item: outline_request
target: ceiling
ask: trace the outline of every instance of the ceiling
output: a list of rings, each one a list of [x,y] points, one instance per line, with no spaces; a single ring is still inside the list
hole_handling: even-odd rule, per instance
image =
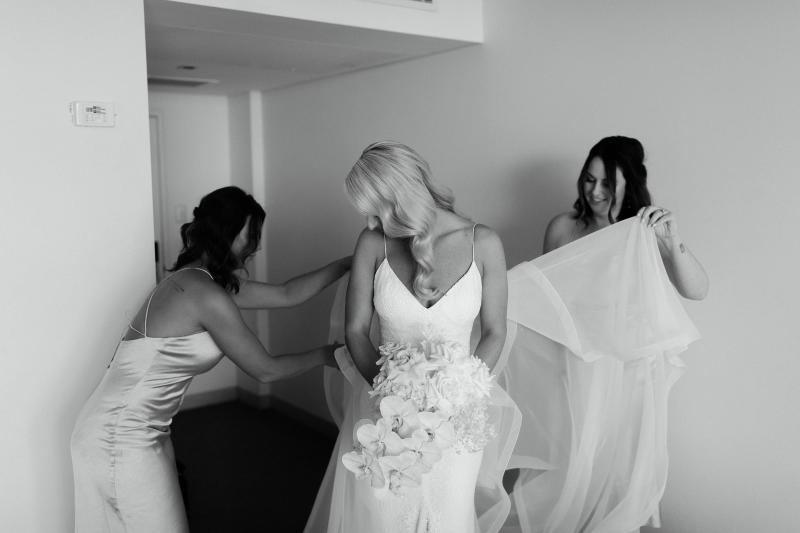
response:
[[[166,0],[145,0],[145,12],[148,78],[167,79],[167,85],[151,83],[152,88],[165,91],[190,92],[200,94],[238,94],[252,90],[269,90],[454,49],[471,44],[465,42],[295,19],[187,4]],[[194,87],[187,86],[203,80],[211,81]]]

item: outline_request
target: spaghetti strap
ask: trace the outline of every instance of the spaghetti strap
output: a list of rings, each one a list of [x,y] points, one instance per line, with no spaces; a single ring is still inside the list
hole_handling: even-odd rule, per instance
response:
[[[158,284],[151,293],[145,310],[145,313],[143,326],[144,332],[142,333],[144,337],[147,337],[147,322],[149,310],[150,305],[153,297],[158,287]]]
[[[472,257],[473,263],[475,260],[475,230],[478,224],[474,224],[472,230]]]
[[[160,286],[162,284],[158,283],[151,292],[145,309],[145,313],[142,332],[133,326],[133,323],[129,323],[129,328],[147,338],[147,321],[149,313],[149,308],[151,304],[153,297]],[[203,272],[209,276],[213,282],[213,276],[207,269],[200,267],[187,267],[174,271],[161,281],[162,283],[173,276],[179,272],[186,270],[198,270]]]
[[[388,262],[388,253],[386,237],[385,233],[383,233],[384,250],[385,256],[386,261]]]
[[[212,281],[214,280],[213,275],[207,269],[200,267],[188,267],[186,268],[178,270],[199,270],[203,272],[209,276]],[[177,273],[178,271],[174,272]]]

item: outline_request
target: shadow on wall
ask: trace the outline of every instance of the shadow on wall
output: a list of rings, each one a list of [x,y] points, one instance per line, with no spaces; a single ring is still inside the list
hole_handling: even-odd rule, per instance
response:
[[[564,159],[542,159],[526,162],[515,168],[509,181],[512,193],[503,217],[496,228],[503,241],[509,269],[519,263],[533,259],[541,255],[543,239],[548,222],[557,214],[570,210],[576,196],[574,184],[577,178],[577,172],[572,162]]]

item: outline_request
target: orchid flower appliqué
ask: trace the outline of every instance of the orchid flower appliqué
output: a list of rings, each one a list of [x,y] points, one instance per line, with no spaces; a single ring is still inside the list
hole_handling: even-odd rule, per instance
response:
[[[437,413],[429,412],[420,412],[418,416],[421,428],[428,436],[430,441],[441,449],[445,449],[451,447],[454,443],[456,439],[455,430],[451,422]]]
[[[413,434],[412,437],[404,440],[408,450],[416,454],[418,463],[423,473],[430,472],[434,464],[438,462],[442,456],[442,450],[433,440],[430,434],[423,429],[416,429]]]
[[[387,396],[380,401],[380,411],[383,418],[389,425],[400,437],[406,438],[411,436],[414,431],[420,427],[419,416],[419,410],[412,400],[404,400],[398,396]]]
[[[418,487],[421,483],[422,470],[417,460],[417,455],[413,452],[407,451],[395,456],[391,456],[381,457],[379,460],[386,472],[389,484],[389,489],[394,493],[400,492],[407,487]]]
[[[385,455],[395,455],[400,453],[406,449],[399,435],[392,431],[391,420],[385,418],[381,418],[374,424],[369,423],[360,425],[356,430],[356,438],[362,447],[374,455],[379,457]]]
[[[370,485],[374,488],[383,488],[386,484],[384,475],[379,461],[374,454],[364,449],[360,451],[352,451],[347,453],[342,456],[342,461],[345,467],[355,475],[356,479],[369,479]]]

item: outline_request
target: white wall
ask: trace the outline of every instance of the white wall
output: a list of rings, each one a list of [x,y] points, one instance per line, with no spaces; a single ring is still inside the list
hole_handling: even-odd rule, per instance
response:
[[[78,411],[101,377],[124,328],[154,280],[152,264],[152,225],[143,8],[139,0],[74,0],[67,2],[28,0],[0,4],[0,72],[4,73],[0,93],[5,106],[0,134],[0,246],[3,258],[0,269],[4,285],[0,315],[0,531],[51,533],[73,531],[73,497],[69,439]],[[115,102],[117,115],[115,128],[85,128],[73,126],[67,106],[76,99]],[[103,21],[87,29],[87,20]]]
[[[459,209],[499,230],[511,265],[539,254],[546,220],[571,206],[577,174],[590,145],[607,134],[626,134],[640,138],[647,149],[652,191],[657,203],[675,210],[684,239],[705,265],[713,282],[707,300],[686,305],[705,337],[687,352],[688,372],[674,389],[670,425],[671,471],[663,506],[664,533],[740,533],[800,531],[800,490],[799,357],[795,309],[800,292],[796,271],[799,258],[795,206],[800,195],[797,167],[800,115],[798,52],[800,48],[800,5],[795,2],[663,2],[644,0],[553,2],[511,0],[484,3],[486,44],[441,55],[266,93],[267,155],[270,171],[267,203],[270,273],[279,280],[350,251],[363,224],[342,193],[344,175],[367,143],[388,137],[410,143],[428,158],[438,179],[454,188]],[[316,304],[271,314],[271,347],[282,350],[324,341],[329,294]],[[325,414],[318,373],[275,386],[276,394],[315,414]]]
[[[162,254],[168,267],[173,265],[182,247],[179,230],[182,224],[191,220],[193,209],[204,195],[218,188],[233,184],[242,185],[233,179],[233,172],[242,173],[240,164],[234,165],[231,159],[231,134],[235,131],[230,128],[228,98],[224,96],[202,95],[149,91],[149,111],[159,119],[162,177],[166,194],[164,199],[166,215],[164,225],[165,245]],[[193,405],[192,397],[203,393],[231,389],[236,386],[237,372],[236,366],[226,357],[209,372],[196,376],[187,392],[186,405]],[[237,136],[235,154],[239,160],[240,149]]]

